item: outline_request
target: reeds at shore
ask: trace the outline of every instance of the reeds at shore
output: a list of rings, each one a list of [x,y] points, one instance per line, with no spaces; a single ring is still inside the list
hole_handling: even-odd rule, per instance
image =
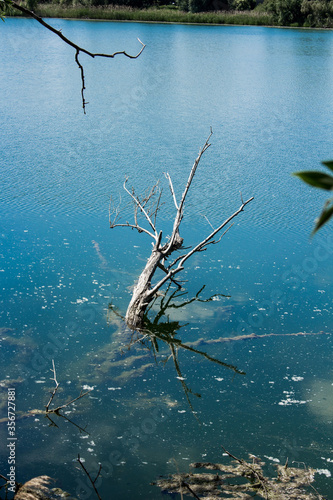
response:
[[[73,6],[66,6],[53,3],[47,4],[38,4],[35,10],[38,15],[45,17],[100,20],[131,21],[167,23],[213,24],[250,25],[274,25],[273,18],[270,14],[265,12],[253,11],[219,11],[194,13],[186,12],[173,8],[159,8],[155,7],[144,9],[138,9],[126,6],[110,5],[103,7],[85,6],[81,5]]]

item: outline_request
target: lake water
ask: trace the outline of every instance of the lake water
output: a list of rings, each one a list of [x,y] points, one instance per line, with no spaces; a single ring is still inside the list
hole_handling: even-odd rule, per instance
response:
[[[80,58],[85,69],[87,114],[83,114],[80,94],[81,82],[73,50],[32,20],[8,19],[0,28],[1,232],[1,323],[0,380],[9,379],[16,392],[16,478],[20,483],[40,474],[56,478],[57,484],[79,499],[96,498],[91,486],[76,461],[79,453],[93,477],[103,467],[98,489],[102,499],[160,499],[163,493],[151,483],[161,475],[187,470],[194,461],[228,462],[220,445],[242,459],[253,453],[271,464],[287,460],[318,469],[315,486],[322,495],[332,499],[333,446],[332,437],[333,403],[332,351],[333,234],[331,224],[310,239],[313,224],[327,196],[291,177],[296,170],[319,169],[321,160],[333,158],[333,31],[214,26],[195,26],[50,20],[51,24],[77,43],[97,53],[125,50],[134,55],[140,48],[139,37],[147,46],[136,61],[119,56],[113,60]],[[126,175],[139,194],[160,178],[165,204],[158,223],[167,235],[175,212],[163,173],[169,171],[179,198],[195,157],[213,127],[212,144],[202,159],[188,200],[182,230],[186,243],[195,243],[240,206],[242,197],[255,197],[220,243],[190,260],[185,273],[187,296],[175,300],[177,305],[194,296],[205,284],[201,299],[223,293],[210,302],[197,302],[168,311],[169,321],[178,321],[176,336],[188,344],[204,339],[198,349],[244,373],[219,365],[201,354],[178,348],[178,372],[170,356],[170,347],[161,341],[155,357],[151,344],[133,343],[120,318],[110,313],[109,303],[124,315],[133,284],[152,248],[148,237],[125,228],[109,230],[109,199],[121,197],[127,219],[131,216],[122,184]],[[29,414],[29,410],[45,408],[53,388],[52,359],[60,386],[53,403],[58,406],[79,395],[82,387],[94,390],[63,411],[75,424],[53,415],[54,426],[40,413]],[[1,424],[0,474],[8,475],[7,425]],[[225,343],[217,339],[252,334],[273,336]],[[1,418],[7,417],[7,388],[4,384],[0,400]]]

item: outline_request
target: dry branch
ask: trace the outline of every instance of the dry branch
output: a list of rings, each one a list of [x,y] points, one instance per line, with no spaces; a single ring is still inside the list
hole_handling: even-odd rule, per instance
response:
[[[126,184],[128,180],[128,177],[125,178],[124,187],[125,191],[127,192],[132,199],[134,203],[135,209],[135,226],[132,227],[138,228],[148,233],[153,238],[157,241],[158,236],[156,228],[151,219],[149,211],[145,211],[145,207],[149,201],[153,198],[154,194],[155,194],[158,183],[155,184],[152,188],[149,195],[145,197],[142,201],[136,196],[133,187],[132,192],[127,189]],[[138,211],[142,212],[152,230],[154,234],[151,233],[138,226],[138,221],[137,217]],[[157,209],[156,207],[155,213]]]
[[[80,46],[73,42],[64,35],[61,31],[56,29],[52,26],[46,22],[39,16],[32,11],[28,9],[14,1],[11,1],[10,5],[24,14],[29,17],[31,17],[41,24],[44,27],[55,34],[68,45],[75,49],[75,61],[80,71],[81,77],[81,91],[82,107],[85,115],[86,113],[86,106],[88,103],[85,99],[84,93],[85,87],[85,80],[84,69],[82,65],[79,60],[80,51],[81,52],[93,58],[97,57],[108,58],[113,58],[118,55],[123,55],[131,59],[137,59],[145,48],[145,44],[138,38],[139,43],[141,44],[141,48],[139,52],[135,55],[128,54],[126,51],[117,51],[113,53],[94,53]]]
[[[56,372],[55,367],[54,360],[52,360],[52,367],[51,371],[53,372],[53,378],[51,378],[55,383],[55,387],[52,392],[50,398],[48,402],[45,406],[45,410],[46,414],[54,413],[59,415],[59,411],[64,408],[70,405],[76,401],[80,399],[92,391],[89,390],[83,393],[81,390],[80,395],[66,403],[57,407],[53,409],[49,408],[54,398],[59,387],[59,384],[56,377]]]
[[[177,202],[175,202],[177,210],[172,233],[171,237],[165,249],[165,254],[168,255],[172,249],[176,239],[179,237],[179,227],[184,215],[184,206],[186,198],[190,188],[198,166],[202,156],[206,150],[210,147],[209,141],[213,133],[211,128],[210,133],[203,147],[199,152],[198,156],[195,161],[190,172],[187,182],[178,207],[177,206]]]
[[[0,486],[0,490],[4,489],[5,491],[5,500],[7,500],[8,496],[8,488],[13,486],[10,479],[1,474],[0,475],[0,479],[1,479],[6,482]],[[15,491],[18,491],[19,487],[22,485],[15,480]]]
[[[53,380],[55,383],[55,387],[47,404],[46,406],[45,404],[46,413],[49,413],[49,407],[53,400],[59,387],[59,383],[57,382],[56,373],[55,367],[54,360],[52,360],[52,364],[53,378],[50,380]]]
[[[90,475],[90,474],[87,470],[82,461],[79,454],[78,453],[78,458],[77,460],[80,465],[87,476],[90,482],[91,483],[96,494],[98,499],[101,500],[102,500],[97,489],[95,484],[97,481],[101,473],[102,467],[101,463],[100,465],[99,463],[99,469],[95,479],[93,480]]]
[[[34,409],[29,411],[27,415],[33,415],[37,414],[44,415],[50,422],[50,426],[58,427],[56,423],[51,419],[50,415],[54,414],[65,419],[67,421],[72,424],[76,427],[82,432],[89,434],[86,430],[68,418],[68,416],[64,415],[60,412],[63,408],[68,407],[76,401],[87,395],[90,391],[82,392],[82,389],[78,396],[64,404],[58,406],[54,408],[50,408],[50,404],[51,405],[57,393],[58,389],[60,385],[57,380],[56,371],[55,367],[54,360],[52,360],[52,367],[53,377],[50,379],[54,381],[55,385],[48,402],[45,406],[45,410]]]
[[[178,273],[184,269],[184,264],[194,253],[199,252],[205,250],[208,245],[212,243],[217,243],[213,239],[217,233],[218,233],[233,219],[241,212],[243,211],[245,206],[255,198],[251,197],[247,201],[242,203],[238,210],[228,218],[216,229],[211,232],[204,240],[199,243],[192,249],[186,254],[179,257],[167,268],[168,274],[161,280],[157,283],[153,289],[151,289],[148,295],[154,295],[165,283],[165,282],[174,277],[174,275]],[[173,267],[177,264],[178,263],[177,267]]]
[[[126,186],[129,177],[126,177],[124,182],[123,187],[126,192],[130,197],[134,205],[134,223],[124,222],[117,222],[120,218],[120,208],[121,200],[116,208],[112,208],[113,205],[111,196],[109,208],[109,220],[110,228],[121,227],[129,227],[136,230],[140,233],[144,232],[147,234],[157,243],[159,236],[156,229],[156,220],[158,212],[161,207],[161,199],[162,191],[158,189],[159,181],[152,187],[149,193],[142,198],[142,200],[137,196],[133,187],[129,190]],[[139,219],[140,215],[148,224],[151,230],[145,228],[141,222],[139,225]],[[155,196],[157,196],[157,200],[153,201]],[[147,210],[145,207],[148,205]],[[149,204],[151,201],[151,207]]]

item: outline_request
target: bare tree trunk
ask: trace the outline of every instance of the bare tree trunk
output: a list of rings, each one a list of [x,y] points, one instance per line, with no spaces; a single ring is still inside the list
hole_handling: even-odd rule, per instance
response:
[[[130,329],[143,329],[144,317],[147,308],[156,295],[157,291],[152,291],[151,282],[157,268],[162,269],[165,273],[169,273],[162,263],[166,258],[169,255],[176,250],[181,248],[183,240],[178,233],[175,237],[171,248],[169,248],[169,242],[161,248],[160,241],[162,234],[160,232],[160,236],[154,247],[150,256],[134,287],[132,297],[126,312],[125,320]]]
[[[130,329],[143,329],[145,316],[147,308],[163,285],[170,281],[181,287],[179,283],[175,280],[175,276],[184,269],[184,264],[194,253],[204,251],[209,244],[217,244],[231,226],[227,224],[242,211],[247,204],[252,201],[253,197],[244,202],[242,198],[240,207],[220,225],[215,230],[210,223],[211,229],[207,237],[193,247],[187,248],[184,254],[180,254],[170,263],[165,263],[174,252],[184,250],[183,241],[179,233],[179,229],[184,213],[185,200],[188,193],[201,157],[210,145],[209,141],[212,131],[195,161],[190,173],[183,193],[180,202],[178,203],[173,185],[169,173],[164,174],[168,180],[170,189],[176,209],[176,213],[171,234],[162,246],[162,230],[158,233],[156,227],[156,218],[161,206],[161,193],[158,189],[158,182],[141,200],[136,194],[134,189],[130,190],[126,187],[127,177],[123,187],[134,203],[134,223],[124,222],[119,222],[120,212],[118,207],[112,210],[110,205],[110,227],[129,227],[148,234],[154,241],[152,252],[134,288],[132,298],[127,309],[125,319]],[[151,283],[158,267],[166,274],[155,284]],[[143,218],[145,225],[139,224],[139,217]],[[214,237],[219,234],[219,239],[214,241]],[[221,230],[226,228],[222,234]]]
[[[140,329],[143,327],[144,317],[147,307],[154,297],[149,295],[151,290],[151,281],[158,266],[163,257],[163,255],[160,250],[154,248],[146,264],[144,269],[140,275],[138,281],[134,287],[132,297],[127,310],[125,318],[128,326],[133,329]]]

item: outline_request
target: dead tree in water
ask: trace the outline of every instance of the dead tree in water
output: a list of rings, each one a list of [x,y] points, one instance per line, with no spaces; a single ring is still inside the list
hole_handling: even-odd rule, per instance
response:
[[[253,198],[253,196],[246,201],[241,200],[241,206],[222,223],[195,246],[185,249],[183,245],[183,239],[180,235],[179,228],[184,215],[185,202],[201,158],[210,145],[211,132],[194,163],[189,175],[184,191],[178,203],[171,176],[166,172],[166,176],[176,210],[172,233],[167,238],[166,242],[162,243],[162,231],[158,231],[156,227],[156,221],[158,213],[161,208],[161,193],[157,182],[152,188],[141,200],[132,187],[130,191],[127,187],[128,177],[124,183],[124,189],[131,198],[134,205],[134,223],[120,222],[120,208],[110,206],[110,228],[121,227],[128,227],[147,234],[153,239],[153,246],[151,254],[134,288],[132,297],[127,310],[125,318],[127,325],[132,329],[144,329],[144,317],[148,306],[164,284],[171,281],[181,287],[175,279],[176,275],[182,271],[187,260],[196,253],[206,250],[208,244],[217,244],[229,228],[228,224],[236,217]],[[156,284],[151,283],[157,269],[161,269],[165,274]],[[182,253],[170,260],[171,255],[178,251]],[[141,225],[140,217],[145,221],[145,225]],[[218,235],[218,240],[213,239]],[[221,234],[222,229],[226,230]]]

